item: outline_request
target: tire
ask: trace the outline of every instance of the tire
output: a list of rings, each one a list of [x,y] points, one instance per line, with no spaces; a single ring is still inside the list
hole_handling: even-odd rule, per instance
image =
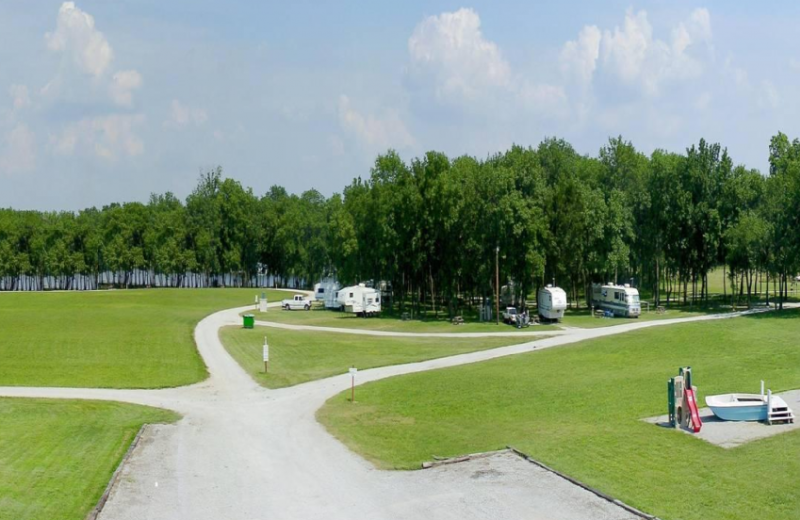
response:
[[[310,305],[305,305],[305,310],[308,311],[310,310]]]
[[[289,311],[290,309],[289,303],[288,305],[287,303],[284,307],[284,310]]]

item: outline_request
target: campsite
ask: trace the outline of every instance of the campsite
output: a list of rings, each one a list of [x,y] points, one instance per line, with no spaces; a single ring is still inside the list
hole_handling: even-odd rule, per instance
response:
[[[0,80],[0,520],[791,520],[800,518],[800,116],[796,112],[800,6],[639,1],[626,5],[589,2],[401,2],[119,2],[43,0],[13,3],[3,11]]]

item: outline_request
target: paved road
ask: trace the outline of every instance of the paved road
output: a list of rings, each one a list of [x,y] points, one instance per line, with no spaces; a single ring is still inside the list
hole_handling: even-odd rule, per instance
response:
[[[267,390],[257,385],[226,352],[217,335],[221,326],[241,324],[239,314],[251,306],[218,312],[200,321],[195,331],[195,341],[211,375],[207,380],[187,387],[156,390],[130,390],[0,387],[1,396],[96,399],[121,401],[170,408],[185,415],[176,425],[151,425],[122,473],[100,518],[104,520],[189,519],[340,519],[367,518],[372,520],[419,518],[485,519],[518,518],[560,520],[633,518],[631,514],[549,474],[544,476],[532,465],[499,460],[486,466],[455,465],[445,470],[417,472],[381,472],[337,442],[314,418],[315,411],[330,397],[349,387],[349,376],[343,375],[279,390]],[[359,371],[358,384],[396,375],[482,361],[645,328],[734,317],[730,314],[636,323],[596,329],[574,330],[562,335],[516,345],[416,363]]]

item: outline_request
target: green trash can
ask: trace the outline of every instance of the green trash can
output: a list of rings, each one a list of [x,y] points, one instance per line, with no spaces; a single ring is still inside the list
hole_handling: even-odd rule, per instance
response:
[[[245,314],[247,315],[243,315],[243,327],[247,329],[253,329],[254,327],[254,315],[252,314]]]

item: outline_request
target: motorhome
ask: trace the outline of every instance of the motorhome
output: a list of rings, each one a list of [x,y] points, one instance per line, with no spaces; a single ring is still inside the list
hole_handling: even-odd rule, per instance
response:
[[[338,306],[337,296],[340,289],[340,284],[332,278],[326,278],[314,285],[314,299],[317,301],[322,301],[325,307],[329,309],[337,308]]]
[[[565,291],[558,287],[549,284],[538,291],[537,299],[538,313],[543,320],[555,321],[559,321],[563,318],[567,305],[567,297]]]
[[[597,308],[612,312],[615,316],[638,317],[641,312],[639,293],[637,289],[632,287],[628,284],[622,285],[618,285],[611,283],[606,284],[592,284],[592,303]]]
[[[354,286],[346,287],[340,290],[337,294],[337,304],[339,309],[345,312],[352,313],[361,316],[368,317],[381,313],[381,296],[380,291],[366,286],[364,283]]]

